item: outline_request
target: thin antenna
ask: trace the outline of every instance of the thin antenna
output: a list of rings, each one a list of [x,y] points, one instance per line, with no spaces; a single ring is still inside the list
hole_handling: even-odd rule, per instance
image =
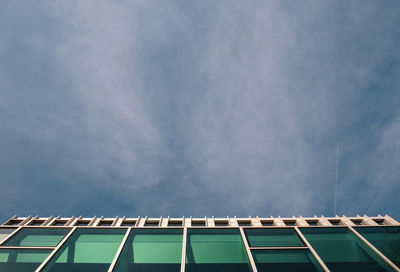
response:
[[[337,195],[338,179],[338,173],[339,157],[339,147],[338,143],[337,143],[336,166],[336,175],[335,192],[334,215],[335,217],[337,214]]]

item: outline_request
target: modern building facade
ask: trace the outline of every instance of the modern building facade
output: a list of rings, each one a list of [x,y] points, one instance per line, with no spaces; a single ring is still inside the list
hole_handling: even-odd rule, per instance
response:
[[[379,216],[374,217],[362,216],[352,217],[296,217],[286,218],[276,217],[262,218],[258,217],[240,218],[191,218],[127,218],[37,217],[13,217],[0,226],[0,272],[78,271],[115,271],[119,272],[136,271],[179,271],[197,272],[227,271],[231,272],[242,271],[308,271],[400,271],[400,223],[389,216]]]

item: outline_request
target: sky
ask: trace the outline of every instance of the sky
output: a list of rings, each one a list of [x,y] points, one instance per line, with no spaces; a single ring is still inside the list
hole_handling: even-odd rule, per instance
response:
[[[14,215],[135,217],[228,216],[334,216],[335,210],[336,166],[337,170],[336,214],[350,216],[387,214],[400,220],[400,80],[400,1],[320,1],[314,0],[292,1],[210,1],[206,0],[180,1],[107,1],[103,0],[67,1],[18,1],[0,0],[0,183],[1,193],[0,220],[4,221]]]

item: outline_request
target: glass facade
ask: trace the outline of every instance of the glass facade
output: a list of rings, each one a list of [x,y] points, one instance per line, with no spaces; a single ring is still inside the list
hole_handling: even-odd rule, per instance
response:
[[[107,271],[114,257],[127,230],[125,229],[118,229],[85,228],[81,229],[77,229],[66,242],[56,253],[42,271],[49,271],[53,272],[64,271],[86,272],[91,271]]]
[[[167,272],[172,271],[180,271],[182,253],[183,229],[133,229],[130,234],[127,240],[115,267],[114,271],[122,272],[135,271],[163,271]]]
[[[35,270],[47,257],[50,254],[51,250],[41,250],[43,249],[38,250],[20,249],[0,249],[0,271],[5,272],[31,272]]]
[[[50,272],[79,271],[149,272],[190,272],[215,271],[222,272],[279,271],[313,272],[330,271],[334,272],[359,271],[367,272],[378,271],[400,271],[400,224],[388,217],[361,221],[359,217],[342,220],[338,217],[297,219],[251,218],[232,219],[222,218],[212,221],[206,218],[186,219],[123,218],[119,219],[105,218],[94,220],[87,218],[54,218],[52,221],[37,217],[30,220],[14,217],[0,227],[0,272],[27,272]],[[340,220],[341,225],[329,225],[331,220]],[[21,222],[18,227],[9,225],[12,220]],[[354,219],[362,222],[362,226],[353,226]],[[76,225],[80,222],[91,222],[89,226]],[[42,222],[40,226],[32,225],[31,221]],[[53,225],[62,220],[63,226]],[[157,226],[148,226],[149,223],[157,222]],[[382,225],[376,224],[377,219]]]
[[[25,228],[27,229],[22,229],[15,234],[12,238],[5,243],[5,246],[23,246],[52,247],[57,245],[64,237],[69,231],[69,229],[59,228]]]
[[[319,272],[324,271],[315,258],[308,249],[292,250],[252,250],[252,254],[258,271],[284,272],[288,271],[305,272]]]
[[[298,236],[296,232],[293,228],[267,228],[263,229],[248,229],[245,231],[250,247],[301,247],[305,246],[304,244]]]
[[[345,272],[348,271],[363,271],[367,272],[378,271],[394,271],[376,254],[353,233],[347,228],[306,228],[301,230],[301,231],[324,262],[332,272],[337,271]]]
[[[381,252],[394,263],[398,266],[400,266],[400,227],[366,227],[362,228],[356,228],[357,232],[363,236],[376,248]]]
[[[188,229],[186,252],[186,267],[185,271],[193,272],[194,271],[229,271],[233,272],[240,271],[251,271],[248,257],[246,251],[239,229]]]

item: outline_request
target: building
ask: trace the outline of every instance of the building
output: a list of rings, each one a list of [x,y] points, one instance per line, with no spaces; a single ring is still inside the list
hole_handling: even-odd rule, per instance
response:
[[[148,272],[159,271],[167,272],[172,271],[230,271],[308,271],[400,271],[400,223],[387,216],[365,217],[298,217],[286,218],[276,217],[262,218],[258,217],[240,218],[139,218],[103,218],[20,217],[14,216],[0,226],[0,272],[51,271],[97,271],[144,271]]]

